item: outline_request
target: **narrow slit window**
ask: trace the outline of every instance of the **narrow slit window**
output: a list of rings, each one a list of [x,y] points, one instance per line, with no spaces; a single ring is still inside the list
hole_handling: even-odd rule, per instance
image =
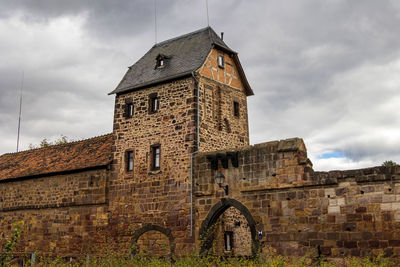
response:
[[[152,157],[152,170],[159,170],[160,168],[160,158],[161,154],[160,145],[155,145],[151,147]]]
[[[159,100],[157,96],[158,95],[151,95],[149,101],[149,105],[150,109],[149,111],[150,113],[154,113],[158,111],[159,107]]]
[[[234,101],[233,104],[234,115],[235,117],[239,117],[240,111],[239,107],[240,107],[238,102]]]
[[[233,247],[233,232],[229,231],[227,231],[224,233],[225,245],[225,251],[231,251]]]
[[[126,166],[127,164],[126,170],[129,172],[133,171],[133,151],[127,151],[126,156]]]
[[[126,116],[127,118],[131,118],[133,117],[134,109],[133,103],[129,103],[128,105],[127,103],[126,110]]]

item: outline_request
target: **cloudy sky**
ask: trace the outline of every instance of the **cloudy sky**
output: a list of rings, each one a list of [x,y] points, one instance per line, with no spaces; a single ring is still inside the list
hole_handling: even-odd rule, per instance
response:
[[[237,51],[255,96],[248,98],[251,144],[293,137],[303,137],[315,170],[350,169],[379,165],[386,160],[400,161],[400,0],[372,0],[299,0],[293,1],[271,0],[208,0],[210,25],[217,32],[225,32],[224,39],[229,46]],[[112,124],[114,96],[107,96],[117,85],[129,66],[138,60],[154,43],[154,0],[71,0],[67,1],[43,0],[0,0],[0,153],[15,152],[18,120],[19,92],[24,72],[22,123],[20,149],[27,149],[30,143],[37,144],[44,138],[54,140],[62,134],[76,140],[112,132]],[[161,41],[208,26],[205,0],[157,0],[158,41]]]

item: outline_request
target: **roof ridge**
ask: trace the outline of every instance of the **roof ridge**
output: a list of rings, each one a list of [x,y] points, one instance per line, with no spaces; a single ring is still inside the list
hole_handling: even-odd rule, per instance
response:
[[[107,136],[108,135],[112,135],[112,133],[107,133],[109,134],[105,134],[97,136],[79,140],[73,140],[69,142],[61,144],[55,144],[49,145],[45,147],[40,147],[31,149],[21,150],[23,151],[5,153],[1,155],[0,156],[0,157],[6,155],[13,155],[27,152],[34,151],[42,150],[49,148],[66,146],[78,143],[87,141],[98,138]]]
[[[173,41],[193,35],[207,30],[211,28],[212,27],[208,26],[206,27],[201,29],[188,33],[172,38],[168,39],[158,43],[154,44],[153,47],[157,47],[169,42]]]

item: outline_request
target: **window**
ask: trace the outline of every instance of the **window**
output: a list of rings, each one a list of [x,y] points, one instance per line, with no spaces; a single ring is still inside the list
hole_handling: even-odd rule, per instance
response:
[[[127,118],[131,118],[133,117],[134,109],[133,103],[130,103],[126,105],[126,116]]]
[[[150,113],[154,113],[158,111],[159,107],[159,101],[157,95],[158,94],[151,94],[149,97],[149,111]]]
[[[124,110],[124,117],[127,118],[132,118],[134,113],[133,97],[128,97],[126,98],[125,99],[125,105],[122,106],[122,107]]]
[[[159,68],[164,66],[164,59],[163,58],[159,58],[157,61],[157,67]]]
[[[127,151],[126,154],[126,170],[129,172],[133,171],[133,151]]]
[[[225,251],[231,251],[233,247],[233,232],[229,231],[226,231],[224,234],[225,247]]]
[[[224,56],[223,55],[219,55],[218,58],[218,67],[223,68],[224,68]]]
[[[165,58],[166,58],[165,56],[160,54],[160,55],[157,56],[156,61],[156,68],[163,68],[165,65]]]
[[[234,115],[235,117],[239,117],[239,113],[240,115],[239,110],[240,112],[239,107],[239,103],[235,101],[233,103],[233,107]]]
[[[151,148],[152,162],[151,169],[154,170],[159,170],[160,168],[160,156],[161,154],[160,145],[153,145]]]

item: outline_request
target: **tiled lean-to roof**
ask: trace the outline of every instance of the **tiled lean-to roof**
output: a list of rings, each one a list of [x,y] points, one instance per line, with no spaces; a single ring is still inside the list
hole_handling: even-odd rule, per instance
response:
[[[205,61],[210,51],[214,47],[232,55],[234,60],[238,66],[238,70],[245,87],[248,95],[254,95],[248,83],[241,66],[236,52],[229,48],[219,36],[215,32],[211,27],[206,28],[165,41],[156,44],[141,58],[133,65],[129,67],[127,72],[115,90],[109,94],[117,94],[146,87],[155,84],[184,77],[190,75],[201,67]],[[165,67],[160,68],[156,68],[157,56],[164,56]]]
[[[4,154],[0,156],[0,181],[18,178],[45,175],[53,173],[57,173],[77,170],[108,165],[111,161],[111,149],[113,142],[111,134],[101,136],[60,145],[55,145],[42,148],[29,150],[21,152]]]

